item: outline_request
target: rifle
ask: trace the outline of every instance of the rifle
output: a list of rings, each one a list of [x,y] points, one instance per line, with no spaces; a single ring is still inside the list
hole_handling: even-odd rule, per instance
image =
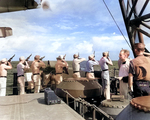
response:
[[[95,59],[95,50],[93,53]]]
[[[26,59],[25,61],[28,61],[32,55],[31,53]]]
[[[108,50],[107,59],[109,59],[109,52]]]
[[[78,53],[78,59],[79,57],[79,51]]]
[[[48,59],[48,66],[52,67],[51,66],[50,61]]]
[[[66,53],[63,57],[64,61],[66,56],[66,55]]]
[[[39,59],[41,60],[46,57],[44,56]]]
[[[15,55],[15,54],[10,58],[9,58],[8,62],[12,62],[11,61]]]

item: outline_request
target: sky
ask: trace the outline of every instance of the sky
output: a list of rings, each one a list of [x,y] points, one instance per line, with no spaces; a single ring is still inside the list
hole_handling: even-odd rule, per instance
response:
[[[54,61],[60,55],[66,55],[66,60],[69,61],[73,59],[73,54],[79,53],[81,58],[83,57],[87,59],[89,55],[91,55],[95,50],[95,59],[98,60],[102,57],[102,52],[109,51],[109,55],[112,60],[118,60],[119,53],[122,48],[130,50],[130,57],[133,58],[133,54],[130,48],[114,22],[103,1],[104,0],[47,0],[48,4],[50,5],[50,9],[44,10],[41,8],[36,9],[5,13],[0,13],[0,27],[11,27],[13,31],[13,35],[5,38],[0,38],[0,49],[1,53],[0,55],[0,59],[5,58],[9,59],[13,55],[15,54],[14,61],[18,61],[20,56],[28,57],[32,53],[30,60],[33,60],[35,55],[45,56],[44,61],[47,60]],[[105,0],[108,7],[125,37],[128,41],[128,37],[121,12],[118,0]]]

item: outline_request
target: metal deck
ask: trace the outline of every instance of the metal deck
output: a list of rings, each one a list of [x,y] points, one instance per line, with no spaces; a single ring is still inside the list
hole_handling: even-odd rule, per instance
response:
[[[17,95],[11,96],[1,96],[0,99],[0,120],[84,120],[84,118],[82,117],[71,108],[65,103],[62,100],[61,104],[59,104],[49,105],[45,104],[44,95],[44,93],[38,93],[34,94]]]

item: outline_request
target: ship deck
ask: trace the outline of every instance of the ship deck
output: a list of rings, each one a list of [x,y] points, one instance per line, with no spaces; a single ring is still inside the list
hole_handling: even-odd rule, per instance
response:
[[[0,120],[84,120],[84,118],[82,117],[65,103],[66,102],[61,101],[61,104],[57,104],[49,105],[45,104],[44,93],[37,93],[35,94],[16,95],[12,96],[1,96],[0,99]]]

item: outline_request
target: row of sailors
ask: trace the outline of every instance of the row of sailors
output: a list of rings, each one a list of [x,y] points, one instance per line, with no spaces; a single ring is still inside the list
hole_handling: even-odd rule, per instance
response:
[[[95,60],[95,55],[92,55],[88,56],[88,61],[86,63],[86,78],[89,79],[95,79],[94,72],[94,65],[99,65],[101,66],[102,74],[101,73],[102,82],[103,94],[106,99],[110,99],[110,83],[109,70],[109,66],[107,65],[113,65],[113,63],[111,59],[109,57],[109,53],[107,52],[103,52],[102,57],[100,60],[100,61]],[[73,64],[72,62],[73,66],[73,72],[74,70],[73,76],[78,77],[79,79],[80,75],[80,71],[79,73],[80,68],[80,64],[78,64],[86,59],[82,58],[79,59],[79,57],[76,53],[74,56]]]
[[[40,89],[41,82],[40,73],[40,68],[44,68],[46,67],[45,63],[41,60],[39,55],[36,55],[34,58],[34,60],[31,65],[32,75],[32,81],[27,84],[30,84],[30,88],[32,85],[32,89],[34,86],[34,91],[35,93],[39,93]],[[1,60],[0,71],[0,88],[1,86],[0,92],[0,96],[5,96],[6,94],[6,89],[7,75],[7,71],[8,69],[12,69],[12,66],[10,62],[5,58]],[[25,70],[30,69],[30,67],[27,61],[25,61],[25,57],[23,56],[22,55],[19,59],[19,62],[17,66],[17,80],[20,85],[20,94],[25,94],[24,88],[25,86],[24,79],[24,71],[27,71]],[[56,75],[55,76],[56,84],[59,84],[63,79],[62,72],[63,74],[63,68],[68,68],[68,63],[65,61],[64,56],[61,55],[56,58],[57,60],[56,65],[55,63],[55,67]],[[89,59],[86,64],[87,71],[86,76],[89,79],[94,79],[94,70],[93,66],[96,65],[100,64],[99,63],[96,59],[95,61],[95,56],[93,55],[91,55],[87,58]],[[79,58],[79,55],[75,54],[73,55],[74,59],[72,64],[73,70],[73,77],[76,78],[80,78],[80,64],[81,62],[87,60],[84,58]],[[104,65],[103,68],[104,69],[106,70],[108,66],[109,65]],[[104,55],[108,53],[106,52],[102,53],[104,54]],[[111,61],[110,58],[109,60]],[[112,65],[112,62],[111,63]]]
[[[86,73],[87,71],[86,77],[89,79],[94,79],[94,70],[93,66],[96,65],[100,65],[102,70],[102,75],[101,73],[103,91],[104,95],[107,98],[105,99],[110,99],[110,87],[109,72],[108,63],[109,65],[113,65],[113,64],[111,60],[108,56],[109,55],[108,52],[103,52],[103,56],[98,63],[97,59],[96,61],[94,55],[90,55],[88,58],[88,60],[86,63]],[[37,93],[39,92],[41,83],[40,76],[40,69],[41,67],[44,68],[46,67],[44,62],[40,60],[40,56],[38,55],[37,54],[34,58],[34,60],[31,65],[32,73],[33,74],[32,79],[33,80],[32,82],[35,87],[35,91],[33,92]],[[128,50],[121,50],[119,54],[119,58],[121,59],[121,64],[119,64],[119,69],[120,67],[119,73],[119,77],[121,77],[128,76],[129,72],[129,68],[130,60],[129,58],[128,60],[129,52]],[[18,78],[18,82],[20,85],[20,94],[24,94],[24,70],[29,68],[29,66],[27,60],[26,62],[24,57],[20,57],[20,61],[18,65],[17,64],[17,69],[18,75],[17,73]],[[63,69],[64,67],[68,68],[68,63],[67,63],[62,55],[61,55],[57,57],[57,61],[55,65],[55,70],[56,72],[55,79],[57,83],[55,84],[59,84],[63,79],[62,72],[63,74]],[[0,67],[0,80],[1,88],[6,88],[7,73],[7,69],[12,69],[12,64],[5,59],[2,59]],[[81,62],[87,60],[84,58],[78,58],[80,57],[76,54],[73,55],[74,59],[72,64],[73,70],[73,77],[76,78],[80,78],[80,64]],[[126,83],[123,81],[121,81],[122,78],[118,78],[120,79],[120,92],[127,96],[128,90],[128,83]],[[6,89],[0,89],[1,96],[5,96],[6,92]],[[132,87],[129,88],[133,89]]]
[[[129,51],[125,49],[122,49],[119,54],[118,67],[119,65],[119,77],[115,77],[118,79],[119,79],[120,89],[120,94],[125,96],[124,97],[127,99],[131,99],[131,96],[134,97],[145,96],[150,95],[150,53],[146,52],[145,51],[145,44],[143,43],[135,43],[133,46],[134,53],[135,57],[134,59],[130,59],[129,56]],[[113,65],[113,64],[111,60],[108,56],[109,56],[108,52],[104,52],[103,55],[104,56],[100,59],[99,64],[101,66],[102,72],[101,76],[102,80],[103,93],[105,98],[108,99],[110,99],[110,87],[109,72],[108,63],[109,65]],[[97,62],[94,58],[94,56],[89,56],[89,60],[88,60],[86,65],[87,69],[87,77],[90,78],[94,78],[94,73],[93,75],[94,68],[93,70],[93,65],[98,65],[98,60]],[[131,93],[131,95],[130,97],[128,93]]]
[[[119,63],[119,75],[118,79],[120,80],[120,84],[123,84],[123,86],[120,85],[120,91],[122,88],[122,93],[126,96],[128,92],[128,90],[132,91],[132,92],[135,98],[136,97],[146,95],[150,95],[150,86],[149,88],[150,80],[150,58],[148,57],[143,56],[146,55],[150,56],[150,54],[144,52],[145,50],[145,45],[142,43],[135,43],[134,46],[134,51],[136,56],[137,57],[132,60],[128,58],[129,54],[129,50],[121,50],[119,54],[119,58],[121,59],[121,63]],[[108,52],[103,52],[103,55],[99,62],[96,60],[94,55],[90,55],[87,62],[86,63],[87,72],[86,76],[89,80],[90,79],[96,78],[94,76],[94,70],[93,66],[98,64],[101,66],[102,72],[101,76],[102,80],[102,82],[103,92],[106,99],[110,99],[110,89],[109,70],[108,65],[113,65],[112,61],[111,60],[108,56],[109,56]],[[32,76],[33,83],[35,86],[35,93],[38,93],[40,88],[41,83],[40,76],[40,67],[44,68],[46,67],[44,62],[40,60],[40,56],[36,55],[33,62],[32,62],[31,66],[33,77]],[[8,59],[3,59],[1,60],[0,71],[0,88],[1,86],[0,92],[0,96],[4,96],[6,95],[6,91],[7,71],[8,69],[12,69],[12,67],[11,63],[6,60]],[[63,80],[62,76],[63,70],[64,67],[68,68],[68,64],[65,60],[61,54],[58,58],[57,56],[57,61],[55,65],[56,74],[55,76],[57,84],[59,84]],[[24,70],[29,68],[29,66],[24,57],[20,57],[20,61],[18,65],[17,66],[18,77],[18,81],[20,84],[20,88],[24,91],[24,85],[21,84],[24,84]],[[79,73],[80,67],[80,62],[84,61],[85,59],[84,58],[80,58],[76,53],[73,57],[74,57],[73,64],[73,77],[78,78],[76,77],[80,78],[80,71]],[[22,94],[24,94],[24,92],[20,92]]]
[[[45,68],[46,66],[44,62],[40,60],[40,56],[38,55],[37,54],[34,58],[34,60],[31,65],[32,75],[32,80],[33,80],[32,82],[35,87],[34,90],[35,93],[38,93],[40,89],[41,80],[40,75],[40,67]],[[5,58],[1,60],[0,69],[0,96],[5,96],[6,94],[6,90],[7,74],[7,70],[12,69],[12,66],[10,62]],[[17,80],[20,85],[20,94],[25,94],[25,85],[24,78],[25,80],[24,76],[24,72],[25,70],[30,68],[29,64],[28,63],[22,55],[19,59],[19,63],[17,65]]]

